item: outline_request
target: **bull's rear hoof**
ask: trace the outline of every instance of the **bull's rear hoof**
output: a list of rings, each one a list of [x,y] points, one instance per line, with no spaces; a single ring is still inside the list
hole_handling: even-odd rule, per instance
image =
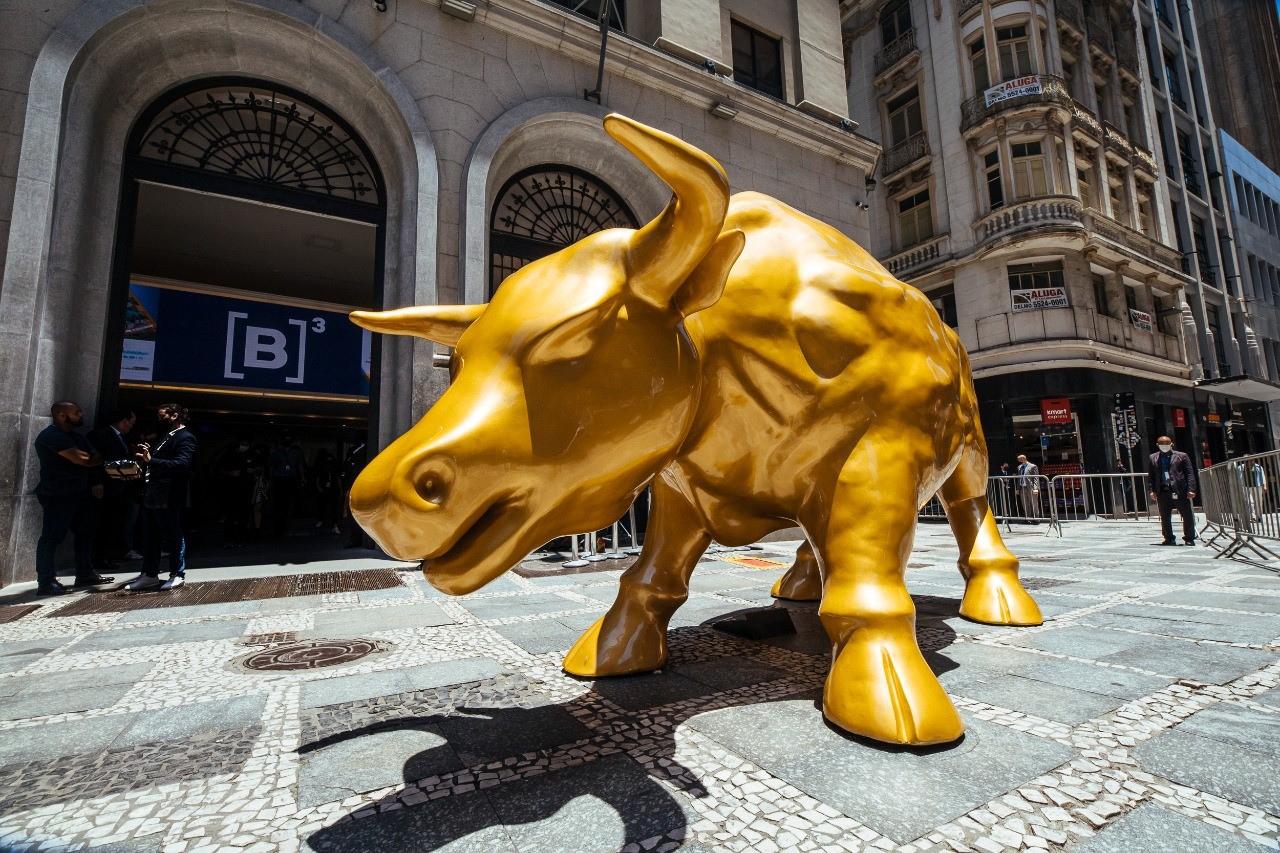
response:
[[[653,625],[631,627],[614,625],[602,640],[602,631],[607,614],[592,625],[576,642],[564,658],[563,668],[568,674],[583,678],[593,678],[649,672],[660,668],[666,663],[667,649],[664,636]]]
[[[824,687],[823,713],[831,723],[856,735],[887,743],[915,746],[945,744],[959,739],[964,733],[963,723],[946,693],[924,660],[911,634],[902,631],[865,629],[855,633],[838,655]]]
[[[1035,626],[1043,623],[1043,617],[1037,604],[1022,586],[1016,574],[1011,571],[988,570],[984,572],[975,572],[967,582],[966,589],[960,608],[960,614],[970,620],[987,624],[1006,626]]]
[[[811,574],[806,571],[797,572],[798,564],[777,580],[771,590],[771,595],[776,598],[797,601],[820,601],[822,594],[821,578],[817,576],[816,571]]]

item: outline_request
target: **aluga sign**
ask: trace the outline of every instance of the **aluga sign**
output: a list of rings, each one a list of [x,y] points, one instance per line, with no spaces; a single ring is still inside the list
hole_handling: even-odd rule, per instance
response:
[[[1066,291],[1064,287],[1049,287],[1046,288],[1011,290],[1011,307],[1014,312],[1030,310],[1039,310],[1047,308],[1060,308],[1069,307]]]
[[[984,91],[985,105],[990,106],[1001,101],[1026,95],[1034,95],[1041,94],[1043,90],[1041,79],[1037,74],[1012,79],[991,87]]]

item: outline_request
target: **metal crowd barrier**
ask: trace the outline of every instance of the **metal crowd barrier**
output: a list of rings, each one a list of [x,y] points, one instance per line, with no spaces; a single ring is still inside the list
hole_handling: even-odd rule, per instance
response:
[[[1061,527],[1054,509],[1054,502],[1050,500],[1051,482],[1047,476],[995,475],[987,479],[987,500],[997,521],[1005,525],[1006,530],[1010,530],[1013,523],[1031,524],[1048,523],[1048,533],[1056,530],[1061,536]],[[919,510],[918,517],[925,519],[945,519],[945,511],[936,495]]]
[[[620,559],[640,553],[643,543],[643,535],[637,535],[638,530],[634,501],[627,511],[625,527],[622,519],[616,520],[611,526],[607,550],[600,546],[598,531],[570,535],[571,559],[561,564],[566,568],[577,568],[608,559]],[[620,539],[619,534],[621,529],[626,529],[631,546],[625,549],[619,547]],[[583,547],[579,549],[579,537],[581,537]]]
[[[1158,506],[1148,495],[1148,479],[1145,473],[1120,474],[1077,474],[1049,476],[996,475],[988,478],[987,499],[995,518],[1010,531],[1013,523],[1032,524],[1043,522],[1048,524],[1047,532],[1063,536],[1063,522],[1094,520],[1121,520],[1148,521],[1158,519]],[[945,519],[944,509],[935,495],[918,513],[921,519]],[[1280,540],[1280,513],[1275,518],[1277,539]]]
[[[1207,521],[1201,535],[1207,545],[1218,551],[1217,557],[1237,557],[1247,551],[1263,561],[1279,560],[1280,536],[1280,508],[1275,491],[1280,483],[1280,450],[1236,458],[1199,471],[1200,486],[1199,495]]]

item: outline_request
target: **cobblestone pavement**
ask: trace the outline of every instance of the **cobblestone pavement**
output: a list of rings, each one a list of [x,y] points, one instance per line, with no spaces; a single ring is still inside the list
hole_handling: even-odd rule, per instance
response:
[[[946,850],[1221,851],[1277,849],[1280,823],[1280,578],[1266,569],[1214,559],[1204,548],[1159,548],[1154,526],[1070,524],[1063,540],[1024,526],[1008,538],[1048,619],[1041,628],[1005,629],[968,623],[956,615],[962,589],[947,528],[922,525],[907,577],[919,609],[919,642],[967,721],[967,737],[946,750],[892,750],[845,736],[823,724],[817,702],[828,654],[812,604],[786,604],[798,632],[757,642],[709,627],[718,619],[741,625],[744,611],[773,605],[767,591],[794,555],[796,542],[709,554],[694,576],[692,596],[673,621],[671,665],[663,673],[585,683],[561,673],[561,653],[613,600],[618,570],[529,578],[509,574],[472,597],[445,599],[410,571],[394,589],[59,617],[60,599],[0,626],[0,849],[152,851],[561,850]]]

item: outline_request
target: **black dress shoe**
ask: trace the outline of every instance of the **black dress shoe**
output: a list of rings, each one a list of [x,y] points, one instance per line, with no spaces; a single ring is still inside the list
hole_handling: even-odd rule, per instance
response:
[[[1183,543],[1187,546],[1193,546],[1196,544],[1195,540],[1187,540]]]
[[[63,595],[69,593],[71,590],[59,581],[55,580],[50,583],[51,584],[38,586],[35,595],[42,596]]]
[[[1178,544],[1176,540],[1171,539],[1169,540],[1165,540],[1160,543],[1161,546],[1175,546]]]
[[[105,576],[95,572],[93,575],[77,576],[74,585],[78,587],[93,586],[111,583],[115,580],[114,576]]]

